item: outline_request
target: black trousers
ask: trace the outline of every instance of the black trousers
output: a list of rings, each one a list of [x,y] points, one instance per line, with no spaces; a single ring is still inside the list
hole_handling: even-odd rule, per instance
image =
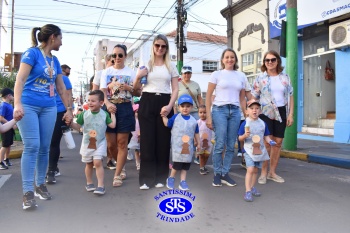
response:
[[[145,92],[142,95],[138,112],[138,118],[140,126],[140,144],[141,160],[139,178],[139,183],[141,187],[144,184],[151,187],[158,183],[165,183],[169,173],[169,167],[170,145],[171,136],[170,129],[164,126],[160,113],[162,107],[168,105],[170,100],[170,94],[162,94],[158,95],[154,93],[149,93]],[[172,109],[168,117],[169,119],[174,113]]]
[[[62,119],[66,111],[62,112],[58,112],[52,137],[50,146],[49,159],[49,166],[48,171],[55,171],[57,168],[57,166],[60,154],[60,145],[61,139],[63,135],[61,127],[62,126],[66,125],[64,121]]]

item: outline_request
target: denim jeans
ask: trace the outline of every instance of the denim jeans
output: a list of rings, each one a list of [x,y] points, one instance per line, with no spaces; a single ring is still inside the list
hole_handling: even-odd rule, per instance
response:
[[[17,124],[23,141],[24,147],[22,155],[21,162],[22,185],[24,194],[29,191],[34,191],[34,171],[35,173],[35,185],[38,186],[45,183],[45,177],[48,163],[50,144],[57,114],[57,106],[49,107],[40,107],[24,104],[23,103],[24,116]]]
[[[240,121],[241,116],[239,107],[234,105],[229,104],[227,105],[219,106],[213,105],[212,112],[212,117],[215,135],[215,139],[214,152],[212,157],[213,163],[214,175],[219,174],[224,175],[228,173],[230,169],[234,153],[234,147],[235,141],[237,137]],[[224,150],[225,150],[224,158],[222,158],[222,154]],[[226,151],[225,149],[226,145]]]

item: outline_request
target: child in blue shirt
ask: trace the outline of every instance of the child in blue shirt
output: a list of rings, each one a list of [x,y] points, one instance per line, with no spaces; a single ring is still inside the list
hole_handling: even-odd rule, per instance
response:
[[[167,127],[171,128],[171,145],[173,164],[170,175],[166,181],[167,188],[174,189],[175,177],[177,171],[181,171],[180,178],[181,180],[179,186],[179,190],[189,190],[186,180],[186,174],[190,167],[192,159],[193,154],[195,150],[193,144],[193,140],[195,140],[195,145],[199,150],[199,142],[200,142],[198,125],[196,119],[190,115],[191,110],[193,106],[193,102],[192,97],[186,94],[181,96],[178,100],[179,110],[180,114],[175,114],[169,120],[166,116],[162,116],[164,125]]]
[[[266,123],[259,118],[260,110],[260,106],[261,106],[259,102],[250,102],[247,109],[247,114],[250,116],[242,123],[238,132],[239,140],[244,143],[244,149],[245,151],[244,156],[246,164],[247,170],[245,179],[245,183],[246,191],[244,196],[244,200],[249,202],[253,202],[253,196],[261,196],[261,194],[254,186],[257,180],[258,173],[258,169],[260,168],[263,161],[269,160],[269,156],[263,141],[264,140],[272,146],[277,144],[269,137],[270,133],[266,124]]]
[[[9,129],[8,131],[4,132],[1,133],[2,142],[2,146],[0,150],[0,170],[8,169],[8,166],[12,166],[12,164],[9,159],[10,150],[13,143],[14,133],[15,135],[14,129],[18,128],[14,124],[13,128]],[[2,100],[0,114],[0,121],[3,125],[4,124],[12,120],[13,120],[13,107],[11,104],[12,100],[13,102],[14,96],[13,98],[14,93],[11,89],[7,88],[3,88],[5,89],[2,89],[0,95],[1,93]]]

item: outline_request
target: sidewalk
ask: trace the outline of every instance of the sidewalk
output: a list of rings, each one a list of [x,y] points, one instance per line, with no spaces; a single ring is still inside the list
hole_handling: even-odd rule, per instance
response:
[[[298,139],[297,143],[297,151],[292,151],[282,150],[281,157],[297,159],[309,162],[323,164],[338,167],[350,169],[350,145],[348,144],[330,142],[310,140],[302,139]]]
[[[350,169],[350,144],[346,144],[329,142],[310,140],[302,139],[298,139],[297,151],[293,151],[281,150],[281,157],[288,158],[296,159],[308,162],[316,163],[338,167]],[[10,156],[13,159],[21,157],[23,149],[23,145],[21,141],[15,141],[11,149]]]

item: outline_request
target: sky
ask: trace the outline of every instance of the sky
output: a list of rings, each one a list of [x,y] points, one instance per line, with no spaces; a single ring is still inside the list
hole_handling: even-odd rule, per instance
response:
[[[57,56],[61,64],[67,64],[72,68],[70,77],[73,82],[78,82],[83,73],[91,77],[93,73],[92,63],[93,51],[98,41],[105,38],[115,41],[132,43],[143,34],[149,34],[153,32],[157,34],[161,33],[165,34],[176,29],[177,25],[175,7],[177,4],[177,0],[29,0],[15,0],[14,41],[14,52],[22,52],[31,46],[31,29],[34,27],[40,27],[48,23],[52,23],[60,27],[62,31],[62,45],[59,51],[53,51],[53,54]],[[191,31],[226,36],[226,21],[222,16],[220,11],[227,6],[227,0],[183,0],[186,5],[189,24],[186,30]],[[8,49],[10,53],[10,39],[8,39]],[[11,15],[11,8],[10,6],[9,18]]]

